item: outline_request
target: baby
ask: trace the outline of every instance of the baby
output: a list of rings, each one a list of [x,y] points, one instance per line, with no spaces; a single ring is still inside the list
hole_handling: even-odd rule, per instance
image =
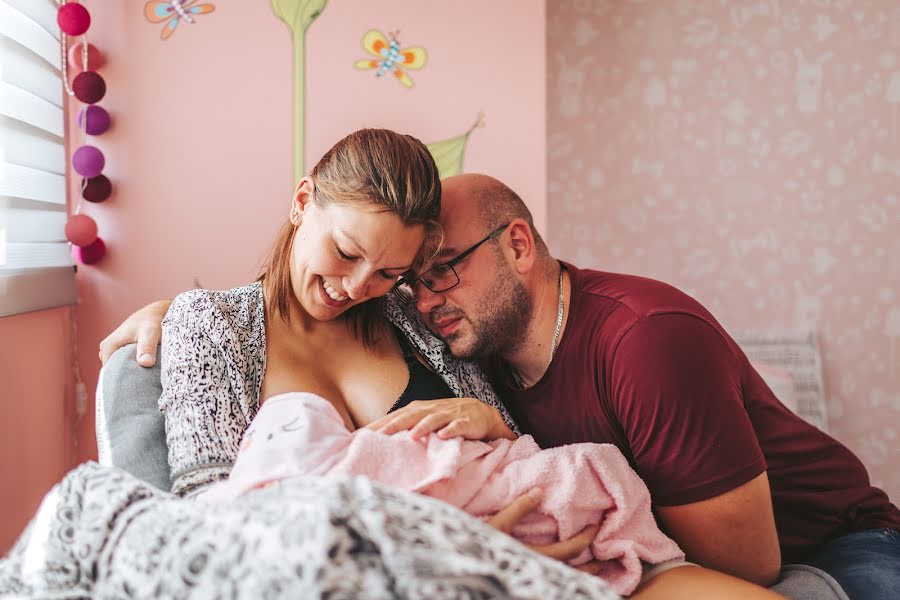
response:
[[[629,595],[640,582],[644,563],[656,564],[685,558],[678,545],[659,530],[652,515],[649,491],[617,448],[608,444],[576,444],[542,451],[530,435],[513,441],[502,439],[488,443],[458,438],[443,440],[433,434],[420,441],[412,441],[408,431],[387,435],[366,429],[349,432],[335,408],[325,399],[310,393],[289,393],[268,398],[245,434],[230,478],[209,487],[197,496],[206,502],[223,502],[286,478],[301,476],[360,475],[391,486],[441,499],[483,519],[496,513],[535,486],[544,490],[540,507],[514,528],[511,535],[529,544],[546,544],[568,539],[592,524],[601,526],[589,549],[571,561],[574,566],[596,559],[604,563],[599,575],[620,594]]]

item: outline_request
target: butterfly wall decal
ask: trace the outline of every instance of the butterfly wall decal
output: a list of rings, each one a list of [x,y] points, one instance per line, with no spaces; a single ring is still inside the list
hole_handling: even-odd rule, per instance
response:
[[[146,19],[152,23],[165,23],[159,37],[163,40],[167,40],[175,31],[179,23],[183,20],[189,23],[194,23],[195,21],[192,15],[208,14],[214,10],[215,6],[209,3],[196,4],[197,0],[174,0],[168,1],[150,0],[145,5],[144,13]]]
[[[362,40],[362,45],[365,51],[375,57],[356,61],[354,65],[356,69],[367,70],[376,69],[375,77],[380,77],[387,73],[391,72],[401,84],[408,88],[413,87],[414,83],[407,71],[420,69],[426,64],[427,54],[423,47],[417,46],[401,49],[397,36],[399,32],[391,33],[387,36],[377,29],[372,29],[365,34]]]

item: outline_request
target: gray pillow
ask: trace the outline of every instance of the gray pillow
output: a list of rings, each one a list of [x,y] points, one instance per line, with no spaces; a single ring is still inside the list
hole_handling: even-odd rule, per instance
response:
[[[172,489],[167,453],[164,419],[158,408],[158,402],[162,392],[159,355],[154,366],[150,368],[140,366],[135,360],[136,346],[132,343],[116,351],[100,371],[96,400],[96,427],[99,463],[116,466],[165,491]]]

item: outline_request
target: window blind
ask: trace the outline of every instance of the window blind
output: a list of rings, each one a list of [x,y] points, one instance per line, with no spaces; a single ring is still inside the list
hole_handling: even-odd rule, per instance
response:
[[[73,261],[63,228],[67,219],[66,196],[63,86],[61,77],[59,28],[56,23],[57,3],[52,0],[0,0],[0,316],[74,303],[76,299]]]

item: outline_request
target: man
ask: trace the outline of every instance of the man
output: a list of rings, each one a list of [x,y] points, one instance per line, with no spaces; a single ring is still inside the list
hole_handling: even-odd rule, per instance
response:
[[[456,358],[480,360],[519,426],[545,447],[580,442],[614,443],[648,484],[660,524],[682,547],[691,561],[765,585],[775,582],[782,562],[806,562],[830,572],[852,598],[887,597],[887,590],[900,588],[900,513],[882,491],[870,486],[865,468],[847,448],[789,412],[772,394],[730,337],[702,306],[676,289],[649,279],[578,269],[553,259],[533,226],[531,215],[518,196],[503,184],[484,175],[464,175],[443,181],[441,220],[445,230],[445,245],[438,266],[414,281],[418,310],[429,329],[444,340]],[[476,438],[499,416],[462,399],[413,404],[370,425],[388,432],[411,427],[417,435],[439,430]],[[138,327],[139,353],[152,356],[159,334],[154,319],[111,335],[104,350],[132,340]]]

